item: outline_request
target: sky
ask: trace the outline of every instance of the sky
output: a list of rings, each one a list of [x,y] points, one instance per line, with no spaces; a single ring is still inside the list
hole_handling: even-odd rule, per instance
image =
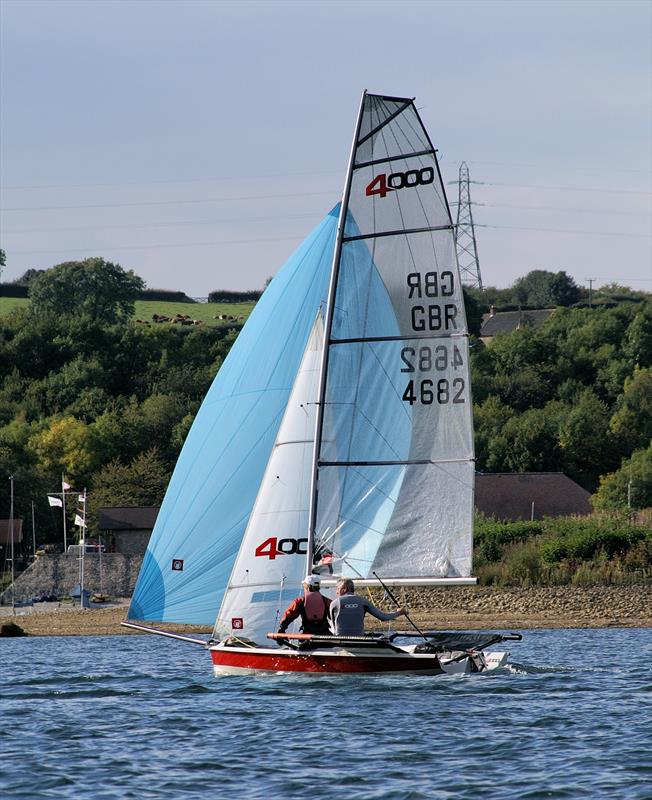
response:
[[[8,258],[1,280],[15,280],[27,270],[98,255],[135,272],[152,288],[177,289],[201,298],[214,289],[260,289],[341,196],[361,91],[413,97],[438,152],[450,202],[456,203],[459,163],[468,163],[482,283],[505,288],[532,269],[565,270],[580,285],[597,287],[613,282],[652,292],[652,2],[648,0],[417,1],[346,0],[278,2],[195,0],[0,0],[0,244]]]

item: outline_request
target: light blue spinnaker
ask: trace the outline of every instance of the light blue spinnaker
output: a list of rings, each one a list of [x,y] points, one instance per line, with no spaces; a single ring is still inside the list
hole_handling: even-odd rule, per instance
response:
[[[212,624],[219,607],[309,337],[318,307],[326,300],[339,212],[338,204],[289,259],[265,291],[227,357],[204,400],[186,440],[169,485],[142,566],[129,611],[129,619],[200,624]]]

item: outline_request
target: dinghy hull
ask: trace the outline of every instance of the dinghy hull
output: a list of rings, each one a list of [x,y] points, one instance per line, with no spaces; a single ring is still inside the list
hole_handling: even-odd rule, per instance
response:
[[[239,674],[276,673],[341,674],[382,674],[395,673],[437,675],[445,673],[436,654],[417,654],[406,652],[385,651],[381,652],[360,648],[327,648],[308,651],[287,650],[278,648],[216,646],[210,648],[215,675]]]

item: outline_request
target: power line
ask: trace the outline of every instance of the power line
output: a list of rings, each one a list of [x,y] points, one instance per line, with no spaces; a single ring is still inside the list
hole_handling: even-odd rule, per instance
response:
[[[528,162],[494,161],[490,160],[470,160],[471,165],[482,164],[501,166],[520,166],[541,168],[542,163]],[[634,174],[652,175],[652,170],[641,168],[630,168],[614,167],[610,165],[608,170],[611,172]],[[586,166],[582,166],[572,165],[574,166],[563,165],[563,169],[567,171],[581,171],[600,172],[604,175],[605,169],[604,165]],[[555,164],[545,164],[547,168],[555,167]]]
[[[261,180],[285,178],[304,177],[323,175],[340,175],[337,171],[269,173],[244,176],[240,174],[234,175],[215,176],[199,178],[174,178],[149,181],[128,181],[119,183],[107,182],[72,184],[56,184],[34,185],[12,185],[1,187],[3,191],[43,190],[56,189],[116,188],[124,187],[177,184],[205,183],[236,180],[240,181],[247,180]]]
[[[576,213],[597,214],[611,214],[621,216],[642,216],[649,217],[649,212],[643,211],[621,211],[610,209],[593,209],[563,206],[543,206],[515,205],[496,203],[490,203],[473,201],[472,205],[477,206],[495,208],[502,208],[520,210],[553,211]]]
[[[251,217],[225,218],[217,220],[202,220],[194,221],[190,220],[182,221],[123,224],[119,225],[58,226],[54,227],[36,228],[3,229],[3,233],[7,234],[26,233],[47,233],[63,231],[115,230],[177,227],[197,225],[217,225],[229,223],[245,224],[268,221],[278,221],[305,218],[314,218],[316,214],[310,213],[301,214],[286,214],[279,216],[270,215],[259,217]]]
[[[141,186],[191,183],[202,183],[239,180],[256,180],[275,179],[289,177],[309,177],[313,175],[340,175],[340,170],[325,170],[324,171],[269,173],[244,176],[240,174],[215,176],[196,178],[166,178],[148,181],[98,182],[71,184],[59,183],[36,185],[6,185],[0,188],[4,191],[43,190],[54,189],[118,188],[125,186]],[[499,161],[494,160],[473,159],[466,162],[473,165],[485,165],[515,167],[531,167],[538,168],[542,166],[541,162]],[[577,166],[546,164],[547,168],[561,167],[566,171],[597,172],[604,174],[605,170],[604,165]],[[640,168],[627,168],[610,166],[608,172],[629,174],[652,175],[652,171]],[[458,164],[456,160],[445,159],[439,163]]]
[[[303,234],[294,236],[267,238],[240,239],[160,244],[113,246],[94,245],[82,248],[69,248],[26,251],[9,249],[6,251],[11,255],[39,255],[63,253],[79,253],[91,250],[114,251],[160,249],[213,246],[240,244],[251,244],[267,242],[295,241],[301,239]],[[492,225],[475,223],[475,227],[521,231],[550,232],[554,233],[573,234],[592,236],[607,236],[652,238],[652,234],[629,234],[614,232],[575,230]]]
[[[126,251],[135,250],[168,249],[188,247],[229,245],[236,244],[251,244],[269,242],[295,241],[303,238],[303,234],[295,236],[271,238],[228,240],[166,244],[131,245],[125,246],[107,246],[95,245],[83,248],[68,248],[52,250],[36,250],[32,251],[12,250],[6,251],[11,255],[44,255],[62,253],[85,253],[91,251]]]
[[[595,231],[588,231],[572,229],[539,228],[535,227],[515,226],[506,226],[476,223],[476,227],[509,230],[558,233],[571,234],[577,234],[589,236],[610,236],[630,238],[652,238],[652,234],[627,233],[617,232]]]
[[[648,196],[652,195],[652,191],[617,189],[586,187],[561,186],[557,185],[528,184],[506,183],[487,181],[472,181],[474,183],[482,185],[513,188],[530,188],[546,190],[574,191],[581,192],[644,195]]]
[[[172,205],[183,204],[198,204],[216,202],[227,202],[249,200],[289,198],[298,197],[334,195],[333,191],[282,193],[263,195],[230,196],[215,198],[189,199],[181,199],[150,201],[70,205],[28,207],[0,208],[0,211],[19,211],[76,210],[90,208],[113,208]]]

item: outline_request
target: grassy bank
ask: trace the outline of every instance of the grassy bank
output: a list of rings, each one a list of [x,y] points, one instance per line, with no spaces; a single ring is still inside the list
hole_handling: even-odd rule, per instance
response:
[[[149,300],[145,301],[136,301],[134,318],[152,322],[152,314],[168,316],[184,315],[208,325],[224,325],[243,324],[246,320],[254,307],[254,303],[186,303]],[[25,307],[29,304],[29,300],[25,298],[0,297],[0,316],[9,314],[15,308]],[[221,315],[228,315],[236,320],[220,320],[216,318]]]

